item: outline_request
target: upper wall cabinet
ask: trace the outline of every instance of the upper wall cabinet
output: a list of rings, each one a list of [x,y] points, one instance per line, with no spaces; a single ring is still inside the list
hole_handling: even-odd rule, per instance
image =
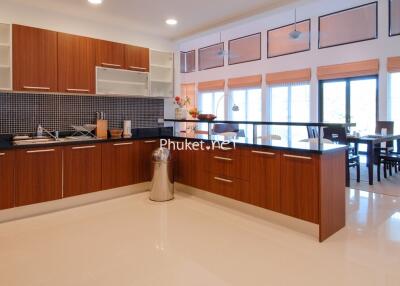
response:
[[[173,77],[174,65],[174,58],[172,53],[159,51],[151,50],[151,61],[150,84],[150,88],[151,96],[156,97],[173,97],[173,83],[174,75]]]
[[[96,66],[100,66],[110,68],[125,68],[125,45],[123,44],[108,41],[100,40],[96,40]]]
[[[83,93],[94,93],[95,71],[95,40],[90,38],[78,36],[62,33],[58,33],[58,88],[60,92]]]
[[[13,89],[19,91],[38,91],[53,92],[57,91],[57,32],[50,31],[46,30],[18,25],[12,25],[13,53]]]
[[[128,45],[125,45],[125,65],[126,69],[132,70],[136,71],[149,72],[149,49],[147,48],[140,47]]]
[[[12,90],[11,71],[11,24],[4,24],[0,23],[0,90]]]

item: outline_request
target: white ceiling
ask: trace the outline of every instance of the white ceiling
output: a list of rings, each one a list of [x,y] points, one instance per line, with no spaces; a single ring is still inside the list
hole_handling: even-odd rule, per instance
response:
[[[169,39],[174,40],[200,32],[247,17],[251,16],[294,2],[294,0],[104,0],[103,4],[96,6],[90,4],[85,0],[14,0],[32,7],[36,7],[50,11],[56,11],[63,14],[82,18],[106,24],[109,23],[145,33]],[[178,26],[172,27],[165,25],[165,20],[172,17],[176,18],[179,22]]]

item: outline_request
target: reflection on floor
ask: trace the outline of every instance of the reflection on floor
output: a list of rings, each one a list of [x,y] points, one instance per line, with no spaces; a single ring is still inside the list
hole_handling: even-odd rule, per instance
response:
[[[190,195],[179,193],[174,201],[163,203],[149,202],[147,193],[140,194],[22,220],[0,224],[0,285],[58,286],[69,285],[108,285],[153,285],[208,285],[308,285],[364,285],[400,285],[400,199],[356,190],[347,190],[347,227],[322,244],[318,243],[315,238],[294,231]]]

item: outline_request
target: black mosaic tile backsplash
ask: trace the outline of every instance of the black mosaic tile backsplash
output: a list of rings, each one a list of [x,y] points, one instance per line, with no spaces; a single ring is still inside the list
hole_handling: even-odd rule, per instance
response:
[[[104,111],[110,128],[122,128],[123,120],[132,120],[132,128],[147,127],[158,127],[157,118],[164,118],[164,99],[135,98],[113,97],[83,96],[82,95],[46,94],[5,93],[0,93],[0,134],[30,133],[35,132],[39,124],[49,130],[67,131],[72,130],[71,125],[93,124],[96,120],[96,112]]]

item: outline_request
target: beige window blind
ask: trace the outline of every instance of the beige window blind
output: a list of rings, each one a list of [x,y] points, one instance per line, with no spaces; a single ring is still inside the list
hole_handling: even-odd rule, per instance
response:
[[[266,83],[270,85],[283,84],[301,82],[306,82],[311,80],[311,70],[312,69],[309,68],[305,69],[297,70],[278,72],[274,73],[270,73],[266,75]]]
[[[230,89],[235,88],[242,88],[257,87],[261,87],[262,81],[262,75],[252,75],[254,76],[240,77],[236,78],[232,78],[228,80],[228,86]]]
[[[400,57],[389,57],[387,63],[387,68],[388,72],[392,73],[396,72],[400,72]]]
[[[224,90],[225,86],[225,80],[213,80],[215,81],[210,81],[202,82],[198,83],[198,90],[202,92],[209,91],[211,91]]]
[[[344,78],[363,76],[376,75],[379,73],[379,59],[370,60],[355,62],[341,64],[325,66],[320,66],[317,71],[318,79],[323,80],[327,79]]]

